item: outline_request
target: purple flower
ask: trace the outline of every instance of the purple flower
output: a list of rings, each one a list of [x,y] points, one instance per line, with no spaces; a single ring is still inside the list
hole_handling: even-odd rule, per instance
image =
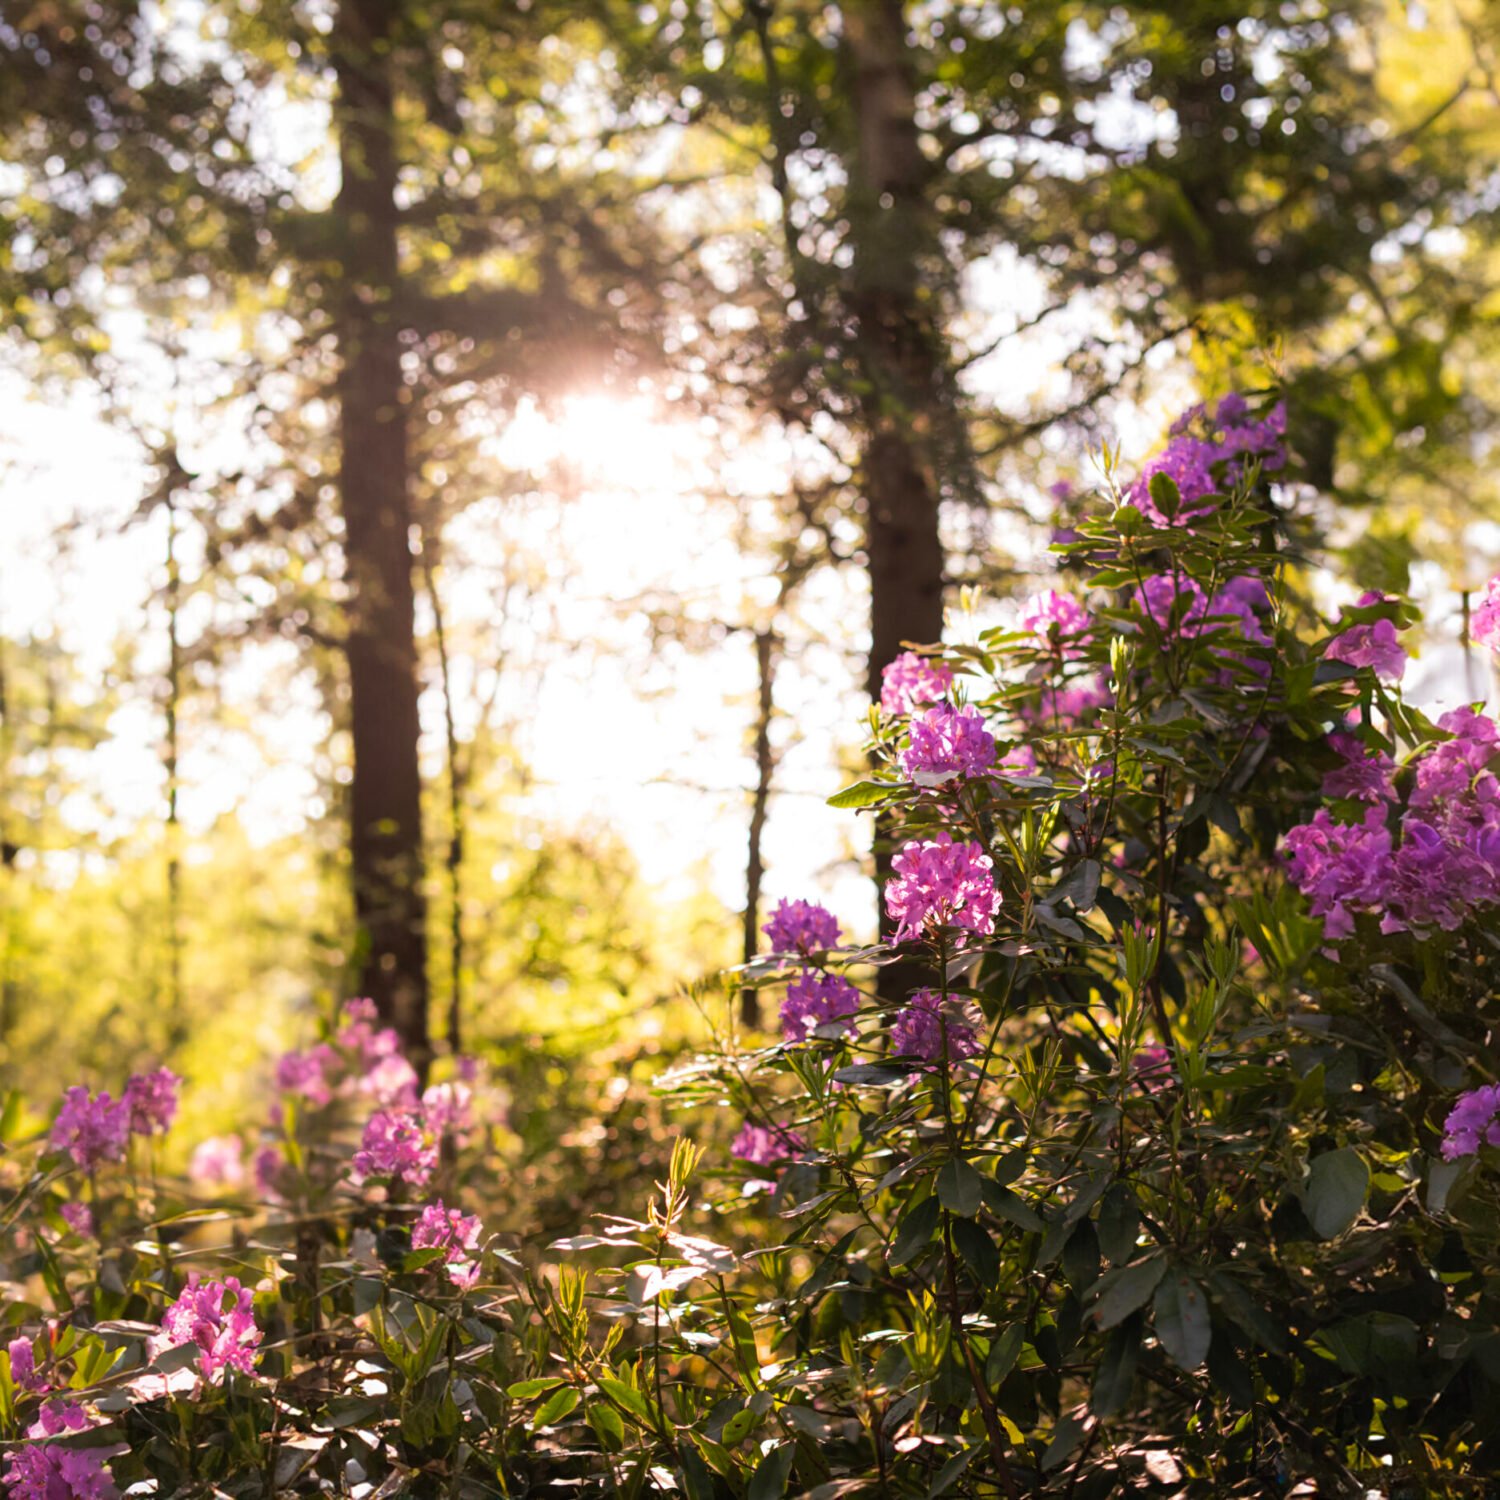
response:
[[[422,1112],[429,1130],[440,1137],[446,1135],[459,1135],[471,1129],[473,1124],[473,1090],[464,1082],[449,1082],[431,1085],[422,1093],[421,1102]]]
[[[258,1357],[256,1350],[263,1336],[255,1321],[252,1300],[236,1278],[204,1281],[193,1271],[181,1295],[164,1314],[160,1332],[148,1341],[148,1355],[153,1361],[170,1349],[192,1344],[200,1349],[199,1369],[204,1383],[218,1383],[229,1368],[251,1375]]]
[[[1019,628],[1033,635],[1040,649],[1059,652],[1064,658],[1074,658],[1082,654],[1081,648],[1090,640],[1092,619],[1086,609],[1072,596],[1049,589],[1029,599],[1020,612]]]
[[[784,1038],[791,1043],[806,1040],[820,1027],[841,1020],[845,1021],[844,1030],[851,1038],[857,1034],[852,1018],[859,1008],[859,992],[843,977],[807,968],[789,983],[780,1011]]]
[[[275,1085],[279,1091],[304,1098],[315,1107],[324,1107],[331,1102],[333,1095],[331,1077],[339,1066],[339,1059],[334,1049],[324,1042],[303,1052],[293,1051],[282,1055],[275,1068]]]
[[[963,776],[979,776],[993,768],[995,759],[995,739],[984,729],[982,715],[972,705],[958,709],[946,704],[941,704],[911,720],[909,747],[901,753],[900,762],[907,775],[919,785],[939,785]]]
[[[344,1024],[334,1037],[335,1044],[346,1053],[353,1054],[354,1066],[365,1074],[374,1070],[383,1059],[400,1054],[400,1041],[397,1033],[392,1027],[376,1027],[378,1013],[374,1002],[366,998],[349,1000],[343,1008]]]
[[[269,1202],[279,1202],[285,1198],[290,1174],[290,1164],[282,1150],[274,1145],[265,1145],[257,1151],[253,1161],[253,1171],[258,1192]]]
[[[413,1249],[440,1248],[445,1251],[443,1262],[450,1280],[461,1289],[468,1290],[477,1283],[480,1273],[478,1259],[470,1253],[477,1251],[482,1228],[480,1220],[475,1216],[466,1216],[456,1209],[449,1209],[439,1201],[424,1208],[412,1230],[411,1241]]]
[[[1317,811],[1311,822],[1289,829],[1284,840],[1289,878],[1308,898],[1312,914],[1324,918],[1326,935],[1333,939],[1348,937],[1354,929],[1351,908],[1367,909],[1379,904],[1390,874],[1392,842],[1382,809],[1371,808],[1362,824],[1347,825],[1334,822],[1325,808]]]
[[[953,674],[946,665],[909,651],[900,654],[882,669],[881,707],[887,712],[894,714],[907,714],[917,705],[935,703],[945,698],[953,682]]]
[[[243,1184],[246,1175],[243,1157],[243,1142],[236,1133],[225,1136],[206,1139],[195,1147],[188,1165],[188,1178],[200,1187],[217,1188],[236,1188]]]
[[[1383,752],[1368,752],[1358,739],[1349,734],[1334,733],[1329,736],[1329,745],[1343,758],[1344,764],[1326,777],[1321,792],[1325,799],[1343,798],[1376,803],[1396,800],[1392,777],[1395,766],[1391,757]]]
[[[917,938],[932,926],[958,927],[978,935],[991,935],[1001,898],[992,878],[993,862],[978,843],[957,843],[944,831],[931,840],[909,842],[898,851],[893,860],[895,875],[884,891],[888,913],[899,923],[894,940],[902,942]]]
[[[1277,471],[1285,465],[1286,408],[1279,402],[1261,420],[1252,419],[1245,397],[1233,392],[1222,400],[1211,419],[1202,405],[1189,408],[1173,425],[1167,447],[1145,465],[1139,478],[1127,490],[1126,499],[1159,527],[1185,523],[1213,511],[1212,498],[1237,484],[1249,463],[1258,459],[1265,471]],[[1174,480],[1180,499],[1176,514],[1169,518],[1158,508],[1150,494],[1150,478],[1159,472]]]
[[[1134,591],[1133,604],[1165,635],[1179,634],[1185,637],[1193,637],[1201,632],[1203,619],[1209,612],[1208,601],[1201,587],[1191,577],[1173,572],[1150,576]]]
[[[412,1065],[398,1053],[387,1053],[378,1056],[368,1070],[358,1081],[358,1091],[371,1096],[383,1107],[414,1108],[419,1102],[419,1077]]]
[[[1000,775],[1008,777],[1027,777],[1037,775],[1039,767],[1034,749],[1030,744],[1021,743],[1011,747],[1001,759],[996,768]]]
[[[1340,661],[1350,666],[1371,668],[1381,680],[1391,682],[1401,681],[1408,658],[1398,639],[1396,627],[1391,620],[1381,619],[1368,624],[1355,625],[1335,636],[1325,649],[1325,659]],[[1385,596],[1378,592],[1365,592],[1357,602],[1357,607],[1364,608],[1384,602]]]
[[[1038,702],[1026,704],[1019,709],[1020,716],[1030,723],[1067,730],[1089,727],[1098,710],[1111,705],[1115,699],[1112,690],[1105,676],[1097,676],[1060,685],[1045,681],[1041,684]]]
[[[1173,1085],[1177,1082],[1172,1063],[1172,1054],[1169,1048],[1158,1043],[1139,1048],[1130,1060],[1129,1073],[1133,1082],[1145,1092],[1153,1093]]]
[[[95,1234],[95,1222],[91,1208],[85,1203],[78,1201],[71,1201],[60,1205],[58,1212],[71,1231],[82,1238],[92,1238]]]
[[[1500,654],[1500,572],[1488,581],[1478,604],[1473,610],[1470,622],[1470,639],[1479,646]]]
[[[57,1400],[44,1405],[37,1421],[27,1430],[30,1441],[6,1454],[4,1482],[13,1500],[116,1500],[118,1492],[104,1458],[105,1449],[97,1447],[71,1448],[45,1440],[87,1429],[92,1423],[82,1408],[70,1400]]]
[[[105,1161],[122,1159],[125,1154],[130,1128],[130,1112],[126,1102],[114,1102],[106,1091],[92,1097],[86,1087],[80,1085],[68,1088],[50,1134],[52,1148],[67,1150],[77,1166],[90,1171]]]
[[[147,1136],[168,1131],[177,1113],[180,1077],[164,1066],[150,1073],[132,1075],[128,1081],[122,1097],[129,1114],[129,1128],[132,1133]]]
[[[775,954],[806,954],[837,947],[840,937],[840,926],[834,916],[821,905],[801,900],[791,901],[782,899],[761,929]]]
[[[1460,1096],[1446,1118],[1441,1153],[1446,1161],[1477,1154],[1481,1143],[1500,1147],[1500,1084],[1490,1084],[1479,1087]]]
[[[19,1389],[35,1393],[45,1392],[50,1387],[36,1373],[34,1347],[31,1338],[20,1336],[9,1342],[7,1348],[12,1382]]]
[[[782,1127],[765,1127],[746,1122],[731,1145],[731,1155],[752,1165],[766,1167],[784,1161],[806,1150],[806,1141],[799,1133]]]
[[[417,1187],[425,1185],[438,1165],[439,1155],[438,1138],[419,1115],[409,1111],[379,1110],[365,1125],[360,1148],[352,1159],[352,1176],[357,1183],[373,1178],[393,1178]]]
[[[956,1005],[945,1006],[941,995],[929,988],[915,992],[908,1004],[895,1016],[890,1032],[892,1053],[938,1063],[946,1056],[950,1062],[973,1056],[982,1049],[973,1026],[958,1014]]]

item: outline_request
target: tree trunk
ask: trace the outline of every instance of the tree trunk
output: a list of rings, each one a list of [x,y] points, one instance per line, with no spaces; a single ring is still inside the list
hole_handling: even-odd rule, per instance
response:
[[[749,826],[743,940],[743,957],[746,965],[754,959],[759,948],[759,921],[764,870],[762,845],[775,764],[770,737],[770,730],[774,707],[775,641],[772,631],[767,628],[756,632],[755,641],[758,677],[758,696],[754,743],[756,775]],[[751,1029],[761,1025],[761,1009],[758,989],[748,986],[741,990],[740,1011],[742,1023]]]
[[[900,0],[868,0],[843,7],[843,20],[858,135],[850,182],[850,221],[854,255],[850,301],[856,324],[856,350],[864,383],[862,476],[871,603],[870,695],[878,700],[883,670],[907,642],[932,643],[942,636],[944,557],[939,528],[939,488],[936,467],[937,435],[948,427],[943,411],[948,382],[940,338],[921,284],[937,248],[926,196],[928,168],[921,151],[915,117],[915,84]],[[916,979],[902,964],[881,971],[881,991],[888,999],[900,998]],[[891,870],[887,832],[876,825],[877,883],[882,892]],[[881,899],[882,930],[890,928]]]
[[[429,1055],[426,931],[420,796],[417,654],[415,644],[406,409],[394,299],[398,275],[396,173],[389,31],[394,7],[388,0],[343,0],[333,43],[339,92],[335,109],[342,177],[337,209],[346,236],[340,318],[341,505],[344,522],[353,767],[351,795],[351,873],[361,949],[360,986],[398,1033],[413,1064],[424,1072]]]

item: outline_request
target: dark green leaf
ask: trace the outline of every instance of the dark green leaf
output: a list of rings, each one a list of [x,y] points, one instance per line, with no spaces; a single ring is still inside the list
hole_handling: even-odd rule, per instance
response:
[[[1163,1280],[1156,1293],[1153,1305],[1155,1334],[1164,1351],[1183,1370],[1191,1372],[1201,1367],[1207,1355],[1211,1340],[1211,1320],[1206,1293],[1197,1281],[1181,1270],[1173,1270]]]
[[[930,1242],[939,1220],[939,1203],[935,1197],[928,1197],[907,1211],[899,1223],[887,1258],[892,1266],[901,1266],[911,1262]]]
[[[1133,1191],[1127,1183],[1115,1182],[1106,1192],[1101,1202],[1097,1223],[1097,1232],[1100,1251],[1113,1265],[1124,1265],[1134,1256],[1139,1227],[1139,1213]]]
[[[1093,1314],[1099,1328],[1114,1327],[1146,1303],[1152,1296],[1166,1271],[1166,1262],[1161,1256],[1153,1256],[1123,1268],[1108,1272],[1096,1282],[1092,1290]]]
[[[955,1157],[946,1162],[938,1173],[936,1183],[938,1199],[950,1212],[971,1219],[981,1207],[984,1180],[974,1168],[962,1159]]]
[[[794,1445],[784,1442],[766,1454],[757,1467],[747,1489],[746,1500],[780,1500],[785,1492],[795,1453]]]
[[[1127,1406],[1139,1357],[1142,1333],[1142,1319],[1138,1316],[1132,1316],[1116,1328],[1105,1345],[1090,1394],[1090,1406],[1095,1415],[1104,1418],[1117,1414]]]
[[[1369,1188],[1370,1171],[1362,1155],[1354,1147],[1345,1148],[1325,1153],[1314,1159],[1301,1195],[1304,1211],[1315,1233],[1325,1240],[1337,1237],[1348,1229],[1363,1208]]]

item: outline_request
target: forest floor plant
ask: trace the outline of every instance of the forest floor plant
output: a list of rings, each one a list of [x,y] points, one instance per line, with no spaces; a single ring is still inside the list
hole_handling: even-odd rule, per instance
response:
[[[782,902],[765,928],[771,952],[702,1001],[728,1016],[744,983],[782,989],[780,1040],[735,1039],[663,1077],[660,1089],[695,1118],[644,1216],[586,1222],[544,1255],[500,1250],[457,1199],[483,1184],[482,1090],[471,1071],[421,1092],[400,1051],[357,1002],[314,1048],[281,1059],[276,1112],[250,1164],[237,1140],[205,1142],[194,1157],[203,1206],[150,1173],[149,1144],[172,1116],[171,1075],[132,1078],[120,1100],[71,1089],[46,1139],[26,1153],[19,1102],[7,1112],[9,1348],[0,1358],[7,1486],[24,1500],[115,1495],[682,1495],[694,1500],[972,1496],[1488,1496],[1500,1465],[1500,998],[1500,725],[1473,706],[1429,720],[1400,696],[1412,605],[1373,593],[1324,623],[1305,598],[1309,550],[1286,474],[1283,413],[1234,399],[1189,414],[1142,476],[1122,485],[1107,458],[1101,503],[1057,547],[1064,582],[1027,603],[1013,628],[971,622],[970,638],[894,662],[869,725],[873,771],[833,805],[875,811],[892,846],[891,945],[844,948],[834,917],[813,902]],[[898,1005],[878,1000],[869,976],[895,961],[926,976]],[[1500,650],[1500,580],[1471,621],[1479,648]]]

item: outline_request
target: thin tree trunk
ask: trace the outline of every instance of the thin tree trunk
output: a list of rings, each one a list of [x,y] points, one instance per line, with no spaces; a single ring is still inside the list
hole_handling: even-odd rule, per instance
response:
[[[348,595],[348,656],[353,759],[351,798],[351,874],[361,945],[361,986],[398,1033],[413,1064],[423,1073],[429,1058],[428,999],[420,792],[417,656],[415,642],[406,408],[394,298],[398,280],[396,184],[390,26],[395,7],[387,0],[343,0],[333,43],[339,95],[335,107],[342,178],[337,207],[345,238],[340,326],[341,495]]]
[[[445,866],[450,902],[449,939],[451,982],[447,1023],[447,1040],[450,1056],[457,1058],[462,1050],[464,938],[463,929],[463,866],[465,847],[464,791],[466,779],[453,709],[452,683],[444,614],[429,547],[424,545],[421,555],[424,583],[432,611],[444,717],[448,788],[449,838]]]
[[[755,639],[758,681],[758,693],[754,745],[756,776],[748,834],[747,870],[743,938],[743,957],[746,964],[753,960],[759,948],[759,923],[764,866],[762,845],[775,766],[770,737],[770,730],[774,707],[775,641],[771,628],[756,631]],[[762,1022],[758,989],[746,985],[741,991],[740,1004],[741,1020],[746,1027],[758,1028]]]
[[[934,642],[942,636],[945,563],[939,528],[939,492],[935,453],[939,433],[950,425],[943,409],[949,386],[938,332],[921,291],[925,262],[936,250],[926,193],[927,172],[915,121],[915,85],[900,0],[869,0],[842,8],[858,134],[849,190],[854,255],[850,301],[856,324],[856,350],[864,379],[862,471],[871,608],[870,695],[879,698],[882,672],[908,642]],[[876,861],[883,930],[890,930],[882,893],[891,869],[888,833],[877,824]],[[881,991],[888,998],[899,998],[920,978],[897,964],[881,971]]]
[[[166,597],[169,652],[164,710],[164,745],[163,754],[166,791],[166,883],[168,963],[168,1030],[172,1049],[186,1038],[182,980],[181,879],[181,835],[179,813],[180,773],[180,740],[179,715],[182,684],[182,656],[180,635],[181,579],[178,551],[178,521],[175,495],[169,489],[164,499],[167,516],[167,592]]]

